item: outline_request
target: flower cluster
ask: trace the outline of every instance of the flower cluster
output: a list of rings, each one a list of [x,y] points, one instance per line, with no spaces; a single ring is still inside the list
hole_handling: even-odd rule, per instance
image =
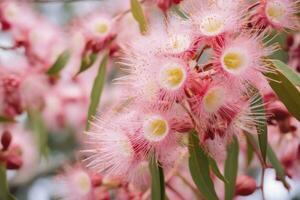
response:
[[[118,112],[111,112],[94,121],[92,129],[88,133],[88,140],[89,148],[84,151],[87,155],[86,161],[89,167],[102,173],[120,177],[128,181],[132,181],[132,177],[136,174],[136,168],[155,154],[158,163],[167,169],[174,166],[179,150],[183,148],[182,143],[187,132],[193,129],[197,130],[200,140],[200,145],[204,147],[209,155],[220,161],[224,160],[226,156],[226,147],[235,135],[239,137],[243,132],[256,133],[256,128],[261,122],[264,117],[256,108],[263,105],[253,105],[257,97],[250,92],[252,86],[262,91],[267,83],[263,74],[273,72],[266,58],[278,49],[277,44],[269,44],[271,40],[266,40],[272,30],[295,29],[299,27],[296,18],[296,2],[271,0],[252,3],[241,1],[207,1],[185,0],[180,5],[184,17],[180,17],[170,11],[163,20],[152,19],[147,33],[124,45],[121,64],[125,65],[125,75],[117,79],[117,84],[125,85],[124,98],[130,101],[130,105]]]
[[[34,3],[23,1],[4,0],[0,3],[0,177],[4,177],[3,166],[7,171],[8,182],[16,188],[14,195],[24,190],[23,186],[50,177],[54,184],[51,197],[74,200],[147,199],[153,194],[153,181],[159,181],[168,198],[177,200],[220,198],[228,193],[226,184],[236,185],[229,198],[250,195],[260,188],[266,196],[264,177],[268,168],[273,167],[284,186],[290,188],[285,177],[299,179],[300,142],[299,103],[300,96],[299,89],[299,33],[293,33],[299,30],[299,0],[120,0],[96,2],[97,10],[90,1],[74,2],[67,6],[57,2],[59,9],[65,8],[64,19],[57,23],[48,19],[43,11],[52,2]],[[279,70],[275,65],[278,53],[295,71],[282,65]],[[249,167],[262,170],[261,181],[246,172]],[[269,162],[265,160],[263,145],[276,153]],[[81,5],[87,5],[93,10],[86,13]],[[227,169],[229,165],[237,170],[228,175]],[[285,39],[286,44],[279,44],[278,36]],[[0,180],[0,198],[2,198],[2,185],[7,185]],[[239,147],[230,150],[236,141]],[[233,154],[239,152],[234,161]],[[58,170],[59,175],[52,179]],[[32,4],[38,9],[33,11]],[[201,185],[201,180],[208,184]]]

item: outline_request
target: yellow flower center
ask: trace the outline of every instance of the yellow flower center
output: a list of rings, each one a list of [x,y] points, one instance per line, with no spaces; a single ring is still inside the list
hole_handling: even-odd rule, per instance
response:
[[[165,121],[160,119],[156,119],[158,120],[153,120],[150,126],[151,127],[151,131],[152,135],[158,136],[162,136],[164,133],[165,135],[165,133],[167,129],[167,125]]]
[[[200,30],[201,30],[203,34],[210,36],[214,36],[219,34],[223,31],[224,25],[224,19],[223,19],[218,16],[212,15],[213,16],[208,16],[204,17],[200,25]]]
[[[19,9],[15,4],[9,4],[6,8],[5,10],[4,8],[4,15],[7,19],[8,17],[8,20],[14,20],[18,18],[19,16],[20,18],[19,12],[20,14]]]
[[[237,70],[241,68],[243,64],[243,59],[242,55],[236,52],[230,52],[226,54],[225,55],[223,59],[224,64],[227,69],[230,70]]]
[[[224,70],[225,70],[229,73],[238,75],[239,74],[245,70],[249,65],[249,61],[247,49],[239,48],[229,48],[231,49],[227,49],[223,54],[221,58],[221,64]]]
[[[76,174],[75,182],[78,187],[78,189],[82,194],[86,194],[90,191],[91,187],[91,184],[89,176],[86,173],[82,172],[78,172],[77,176]]]
[[[185,79],[186,75],[186,74],[185,70],[181,67],[180,66],[176,66],[172,67],[168,66],[161,70],[160,75],[160,81],[162,86],[168,89],[176,89],[180,87],[183,83]]]
[[[221,88],[212,88],[214,89],[210,89],[205,95],[203,101],[204,108],[206,112],[212,113],[217,111],[223,103],[224,99],[224,93]]]
[[[104,34],[108,32],[108,25],[104,23],[100,23],[102,24],[98,24],[97,28],[96,26],[96,31],[101,34]]]
[[[165,138],[169,130],[168,124],[166,120],[160,117],[156,116],[152,117],[151,117],[144,121],[143,127],[144,133],[145,138],[151,141],[160,141]]]
[[[283,3],[276,1],[278,2],[271,2],[267,4],[266,9],[266,14],[269,20],[273,21],[274,22],[279,22],[284,18],[285,12],[285,5]]]

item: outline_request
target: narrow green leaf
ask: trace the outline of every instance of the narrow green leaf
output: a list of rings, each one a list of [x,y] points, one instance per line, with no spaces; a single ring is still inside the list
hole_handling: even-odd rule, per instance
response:
[[[0,163],[0,199],[3,200],[15,200],[15,199],[11,193],[10,195],[8,184],[7,182],[6,169],[5,165],[2,163]]]
[[[300,86],[300,77],[298,73],[289,66],[282,62],[283,61],[277,60],[271,60],[271,61],[276,68],[284,75],[294,84],[298,86]]]
[[[81,63],[80,69],[79,70],[77,74],[77,75],[85,71],[91,67],[95,62],[97,58],[97,54],[93,53],[92,53],[85,55],[82,60]]]
[[[90,125],[90,123],[89,123],[92,118],[96,113],[98,105],[99,104],[103,88],[105,83],[106,67],[108,60],[108,54],[105,54],[100,64],[99,68],[98,73],[94,81],[93,86],[91,93],[90,99],[90,103],[88,111],[88,118],[86,126],[86,130],[88,130]]]
[[[147,31],[147,22],[141,6],[139,1],[137,0],[131,0],[131,11],[134,18],[138,23],[140,28],[140,30],[142,33],[146,33]]]
[[[270,73],[272,72],[264,73],[264,75],[269,78],[268,79],[269,83],[273,90],[277,95],[278,97],[283,103],[289,111],[294,117],[300,121],[300,93],[299,91],[292,83],[287,77],[285,77],[283,73],[282,73],[278,70],[274,68],[274,70],[276,70],[276,73]]]
[[[151,199],[154,200],[165,200],[166,195],[165,192],[165,185],[163,169],[162,168],[157,161],[154,155],[150,157],[149,163],[149,167],[151,174]]]
[[[284,169],[282,165],[278,159],[271,146],[268,143],[267,153],[267,157],[272,166],[276,172],[276,173],[280,180],[287,189],[290,187],[285,178],[285,173]],[[255,145],[255,148],[258,148],[258,143],[254,136],[252,134],[246,133],[245,135],[251,144]]]
[[[225,200],[232,200],[234,196],[235,190],[236,180],[238,167],[238,163],[239,147],[238,141],[236,137],[234,137],[231,143],[227,148],[227,157],[225,163],[225,170],[224,175],[226,179],[229,182],[225,183]]]
[[[251,166],[250,165],[253,159],[254,155],[254,150],[250,142],[248,137],[246,137],[247,147],[247,166]]]
[[[288,34],[283,32],[279,34],[278,33],[278,32],[274,30],[270,32],[270,34],[264,38],[264,44],[267,44],[271,46],[271,45],[275,45],[279,47],[278,50],[274,51],[269,57],[272,59],[275,59],[280,60],[284,62],[287,62],[289,56],[287,51],[285,50],[284,50],[286,45],[287,37]]]
[[[57,75],[58,75],[61,70],[65,67],[71,55],[71,53],[67,50],[65,50],[57,59],[50,69],[47,72],[47,74],[52,76]]]
[[[188,14],[181,10],[179,6],[177,4],[176,6],[172,6],[172,8],[171,8],[173,12],[174,12],[180,17],[185,20],[187,20],[189,18],[188,15]]]
[[[39,148],[40,154],[46,157],[48,156],[48,136],[46,128],[40,112],[38,110],[34,109],[29,109],[28,112],[29,122],[30,128],[31,128]]]
[[[254,95],[252,99],[251,100],[250,105],[252,113],[252,116],[256,122],[256,127],[258,135],[259,145],[262,156],[265,162],[266,159],[267,149],[268,136],[267,131],[267,123],[263,98],[259,92],[257,88],[252,87],[252,88],[254,91]]]
[[[211,169],[217,177],[225,183],[226,181],[227,183],[227,181],[219,169],[219,168],[216,162],[213,158],[209,156],[208,158],[209,162],[209,165]]]
[[[269,144],[268,146],[267,157],[271,164],[274,169],[275,170],[278,177],[281,181],[287,190],[288,189],[290,188],[290,186],[287,182],[285,177],[286,177],[284,169],[282,165],[278,159],[271,146]]]
[[[3,116],[0,116],[0,123],[11,123],[16,121],[12,118],[7,117]]]
[[[214,186],[213,182],[210,176],[209,165],[209,161],[207,156],[203,150],[199,145],[199,141],[196,130],[189,133],[189,167],[192,178],[198,188],[203,196],[207,199],[212,200],[216,200],[218,199]]]

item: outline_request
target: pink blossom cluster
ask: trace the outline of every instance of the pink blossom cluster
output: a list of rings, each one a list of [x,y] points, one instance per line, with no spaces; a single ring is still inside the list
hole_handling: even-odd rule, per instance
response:
[[[141,33],[137,22],[131,14],[130,1],[118,0],[106,2],[102,8],[76,17],[61,28],[33,10],[28,2],[7,0],[0,2],[0,23],[1,33],[9,35],[11,46],[0,45],[0,116],[1,120],[0,135],[0,161],[7,169],[16,171],[11,183],[17,185],[33,179],[40,169],[41,145],[34,129],[45,128],[46,137],[57,139],[64,132],[73,132],[81,151],[58,166],[60,174],[54,182],[65,189],[54,194],[64,199],[77,200],[144,199],[150,198],[151,176],[149,165],[152,159],[163,169],[167,196],[171,199],[201,199],[202,195],[197,189],[190,174],[188,163],[191,131],[198,136],[200,145],[206,155],[216,161],[218,168],[223,169],[227,154],[227,148],[234,138],[238,139],[241,149],[239,170],[235,188],[235,195],[252,195],[259,187],[257,181],[245,174],[247,150],[244,134],[258,135],[257,127],[267,120],[270,144],[276,152],[286,174],[291,178],[299,178],[300,142],[300,123],[293,117],[271,89],[265,74],[275,73],[268,58],[280,49],[280,45],[274,42],[275,34],[292,33],[300,28],[297,16],[300,0],[256,0],[252,1],[230,0],[139,0],[147,26],[146,31]],[[87,116],[93,96],[92,92],[98,71],[97,66],[108,58],[106,81],[97,116]],[[299,71],[299,33],[290,35],[287,41],[290,65]],[[68,62],[58,74],[51,74],[51,69],[64,53],[68,53]],[[224,196],[223,183],[215,175],[211,176],[219,197]],[[44,124],[37,128],[31,123],[37,113]],[[2,58],[1,51],[12,53],[8,59]],[[266,115],[260,111],[262,107],[266,110]],[[257,100],[261,94],[263,103]],[[259,165],[258,159],[251,165]]]
[[[101,173],[119,177],[126,182],[136,183],[137,169],[154,154],[159,164],[167,171],[173,169],[177,159],[178,152],[187,147],[182,143],[190,129],[196,129],[200,140],[200,145],[204,147],[209,155],[221,163],[226,157],[226,148],[234,135],[241,138],[243,132],[256,134],[256,128],[264,117],[254,109],[262,105],[252,105],[256,98],[249,91],[249,86],[253,86],[264,92],[268,86],[263,73],[273,73],[266,58],[278,49],[277,44],[271,44],[271,40],[266,40],[272,30],[282,31],[287,29],[292,30],[299,28],[296,15],[298,1],[280,1],[272,0],[249,3],[242,1],[207,1],[185,0],[180,5],[184,19],[169,11],[164,19],[150,19],[148,32],[123,45],[123,54],[121,64],[125,65],[124,70],[126,74],[117,79],[117,84],[128,87],[123,96],[130,103],[115,112],[111,111],[92,122],[93,127],[88,132],[87,147],[84,151],[87,157],[85,161],[88,167]],[[139,176],[138,185],[143,181],[143,176]],[[257,188],[252,184],[252,192]]]

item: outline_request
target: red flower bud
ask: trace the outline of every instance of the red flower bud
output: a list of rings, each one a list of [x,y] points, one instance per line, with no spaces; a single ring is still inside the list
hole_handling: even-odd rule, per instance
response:
[[[23,162],[21,156],[17,155],[11,155],[7,157],[6,161],[6,165],[7,169],[11,169],[13,170],[20,169],[21,165],[22,167]]]
[[[95,187],[97,187],[101,185],[102,183],[102,177],[98,174],[93,174],[91,177],[92,186]]]
[[[237,195],[246,196],[252,194],[256,189],[257,188],[255,180],[253,178],[246,175],[242,175],[237,177],[236,187],[236,191],[235,194]]]
[[[5,151],[7,150],[12,140],[12,136],[10,132],[8,131],[4,131],[1,138],[2,150]]]

